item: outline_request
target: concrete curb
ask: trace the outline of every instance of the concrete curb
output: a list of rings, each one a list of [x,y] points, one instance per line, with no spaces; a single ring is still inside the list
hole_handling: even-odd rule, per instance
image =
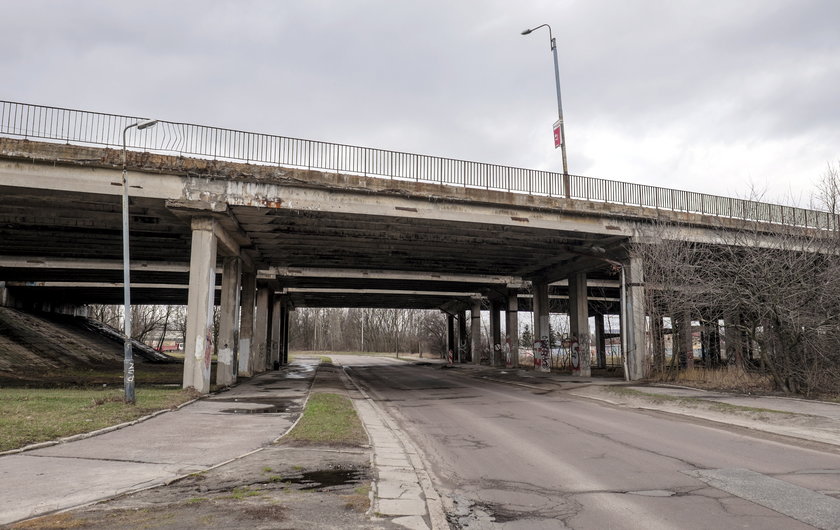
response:
[[[757,422],[733,421],[728,421],[699,414],[692,414],[687,412],[666,409],[661,407],[633,405],[610,399],[605,396],[581,395],[570,390],[569,394],[578,398],[602,402],[617,407],[656,412],[670,415],[696,419],[722,426],[733,427],[790,439],[836,447],[840,447],[840,440],[834,441],[826,437],[804,435],[784,429],[769,428]],[[719,403],[713,400],[702,400],[710,404]]]
[[[372,412],[399,442],[403,446],[402,455],[406,457],[412,468],[416,481],[423,493],[426,509],[432,530],[442,530],[450,528],[443,507],[442,501],[438,493],[434,488],[430,475],[426,469],[425,461],[408,436],[400,430],[391,417],[380,408],[366,391],[342,368],[342,372],[362,396],[365,402]],[[428,528],[422,517],[417,515],[409,516],[393,516],[392,521],[408,528],[417,529]],[[363,417],[365,413],[357,409],[373,446],[374,466],[377,452],[375,437]],[[372,490],[376,492],[376,500],[381,501],[379,497],[379,482],[375,482]]]
[[[794,396],[772,395],[758,393],[754,394],[745,394],[738,392],[727,390],[711,390],[681,385],[677,385],[664,383],[657,383],[635,384],[631,382],[626,386],[638,386],[652,388],[671,388],[710,393],[726,394],[732,397],[759,397],[765,399],[780,399],[798,401],[806,403],[814,403],[826,405],[831,405],[840,407],[840,402],[836,402],[810,399]]]

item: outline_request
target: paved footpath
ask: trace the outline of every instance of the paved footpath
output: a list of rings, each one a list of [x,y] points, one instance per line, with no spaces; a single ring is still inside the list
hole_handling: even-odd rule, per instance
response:
[[[298,415],[311,386],[317,359],[304,359],[276,372],[270,372],[251,379],[232,389],[128,427],[83,439],[34,450],[0,456],[0,525],[60,510],[80,506],[117,495],[163,484],[188,474],[207,470],[270,444],[288,430]],[[242,410],[263,408],[276,405],[281,412],[276,414],[245,414]]]

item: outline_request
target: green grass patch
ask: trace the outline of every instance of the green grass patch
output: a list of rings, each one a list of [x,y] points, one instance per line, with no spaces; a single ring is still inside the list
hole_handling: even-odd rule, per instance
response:
[[[194,394],[179,389],[159,388],[136,388],[136,402],[134,406],[123,403],[123,390],[79,388],[28,389],[24,388],[1,388],[0,393],[0,451],[13,449],[34,443],[42,442],[99,429],[139,418],[155,411],[172,408],[193,398]]]
[[[247,486],[243,486],[234,488],[230,496],[226,497],[237,500],[241,500],[250,497],[259,496],[263,494],[262,490],[257,489],[253,489]]]
[[[328,364],[332,364],[332,358],[328,356],[321,356],[320,359],[320,363]]]
[[[321,444],[335,445],[359,446],[368,444],[367,435],[356,413],[351,400],[345,396],[329,393],[314,392],[310,397],[300,420],[297,424],[280,442],[285,443],[292,443],[306,445],[317,445]]]

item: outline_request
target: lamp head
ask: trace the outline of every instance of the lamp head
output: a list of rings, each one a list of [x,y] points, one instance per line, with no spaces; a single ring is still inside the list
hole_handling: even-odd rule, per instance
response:
[[[530,34],[533,30],[531,29],[526,29],[521,32],[521,35],[526,35]]]
[[[137,128],[138,130],[142,130],[153,126],[157,124],[159,120],[151,119],[149,120],[145,120],[137,124]]]

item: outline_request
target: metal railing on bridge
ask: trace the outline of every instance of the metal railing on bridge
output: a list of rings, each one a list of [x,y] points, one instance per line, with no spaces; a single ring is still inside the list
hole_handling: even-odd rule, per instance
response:
[[[559,197],[666,210],[822,229],[835,229],[838,225],[837,216],[821,211],[590,177],[570,175],[568,195],[560,173],[294,138],[182,123],[160,121],[157,126],[140,132],[133,128],[128,130],[126,144],[128,149],[190,156],[220,160],[340,172],[382,178]],[[0,135],[122,148],[122,129],[142,118],[4,101],[0,101]]]

